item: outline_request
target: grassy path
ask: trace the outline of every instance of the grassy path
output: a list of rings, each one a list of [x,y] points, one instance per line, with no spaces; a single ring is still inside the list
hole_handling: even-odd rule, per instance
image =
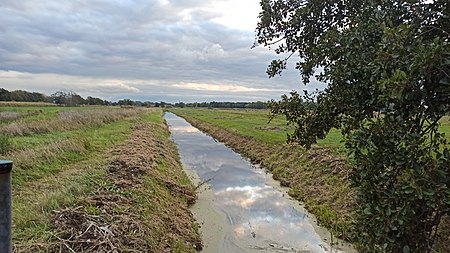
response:
[[[96,108],[94,113],[87,109],[81,116],[78,112],[72,114],[68,108],[63,109],[69,113],[64,115],[75,115],[76,124],[71,124],[66,127],[56,126],[50,130],[35,133],[31,131],[25,135],[12,135],[7,138],[13,147],[2,155],[0,159],[9,159],[14,161],[13,178],[13,243],[15,252],[92,252],[116,250],[120,252],[195,252],[201,245],[197,225],[187,206],[195,201],[194,188],[182,170],[175,145],[169,139],[169,132],[162,118],[162,110],[111,111],[107,108]],[[38,117],[29,122],[19,118],[15,120],[26,126],[40,125]],[[61,116],[51,108],[52,122],[60,122]],[[45,108],[27,108],[27,115],[35,115],[31,110],[45,111]],[[107,114],[106,120],[99,120],[98,116]]]

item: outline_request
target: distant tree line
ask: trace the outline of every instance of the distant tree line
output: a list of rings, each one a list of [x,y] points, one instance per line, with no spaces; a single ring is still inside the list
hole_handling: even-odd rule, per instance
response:
[[[129,99],[122,99],[116,102],[112,102],[95,97],[88,96],[87,98],[84,98],[72,91],[57,91],[49,96],[42,93],[25,91],[21,90],[9,91],[3,88],[0,88],[0,101],[32,102],[41,102],[52,103],[57,105],[70,106],[93,105],[129,106],[156,107],[188,107],[211,108],[225,108],[248,109],[267,109],[267,103],[262,101],[252,102],[198,102],[188,103],[180,102],[173,104],[161,101],[160,102],[140,101],[136,101]]]
[[[33,92],[29,92],[21,90],[11,91],[5,90],[7,89],[0,88],[0,101],[7,101],[28,102],[49,102],[49,98],[45,95],[41,93]]]
[[[218,102],[212,101],[214,102],[205,102],[197,103],[199,102],[189,103],[182,103],[184,102],[175,103],[175,107],[191,107],[210,108],[229,108],[250,109],[264,109],[268,108],[266,103],[261,101],[253,102]]]
[[[28,102],[42,102],[53,103],[59,105],[73,106],[86,105],[111,105],[112,103],[106,100],[103,100],[99,98],[89,96],[85,99],[79,95],[74,92],[70,91],[58,91],[48,96],[42,93],[34,92],[30,92],[21,90],[9,91],[3,88],[0,88],[0,101],[5,101]]]

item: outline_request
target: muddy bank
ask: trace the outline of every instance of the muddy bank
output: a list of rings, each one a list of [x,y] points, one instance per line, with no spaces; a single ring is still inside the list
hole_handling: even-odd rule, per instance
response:
[[[328,149],[316,147],[307,151],[298,146],[290,145],[273,145],[242,135],[231,129],[224,129],[206,122],[191,117],[181,111],[174,112],[183,117],[194,126],[207,133],[248,158],[253,162],[272,172],[275,179],[281,182],[281,185],[289,187],[289,194],[296,199],[305,203],[307,209],[316,216],[318,223],[332,231],[334,237],[351,240],[350,224],[352,220],[355,192],[349,187],[348,176],[351,168],[346,164],[345,158],[336,156]]]
[[[194,188],[181,168],[176,147],[168,138],[168,131],[166,125],[146,122],[140,122],[134,125],[132,135],[126,142],[112,150],[109,164],[105,166],[106,172],[104,177],[99,181],[93,182],[95,190],[79,201],[78,205],[54,211],[52,223],[54,239],[50,248],[50,252],[194,252],[202,247],[197,224],[187,206],[193,204],[196,198]]]
[[[220,248],[222,250],[225,236],[225,231],[230,227],[225,223],[226,215],[216,210],[213,205],[214,199],[214,194],[208,184],[201,180],[195,171],[188,167],[184,168],[192,182],[198,186],[196,190],[197,194],[197,201],[190,208],[199,225],[199,229],[201,233],[203,244],[202,253],[218,253]]]

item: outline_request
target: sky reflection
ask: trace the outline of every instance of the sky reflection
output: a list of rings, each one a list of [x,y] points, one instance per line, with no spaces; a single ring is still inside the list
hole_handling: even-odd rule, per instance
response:
[[[173,114],[169,113],[164,116],[169,124],[173,139],[177,143],[183,165],[195,170],[202,181],[207,180],[214,193],[214,201],[216,208],[224,213],[231,228],[225,238],[230,241],[225,248],[225,252],[320,252],[330,252],[324,249],[329,248],[315,231],[307,214],[296,209],[283,193],[274,187],[267,185],[267,174],[262,170],[254,166],[241,156],[205,134],[199,131],[192,130],[190,125]]]

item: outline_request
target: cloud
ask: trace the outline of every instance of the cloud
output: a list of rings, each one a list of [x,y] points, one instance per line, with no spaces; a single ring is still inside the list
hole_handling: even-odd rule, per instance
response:
[[[48,93],[58,90],[58,88],[55,90],[55,86],[59,86],[63,90],[73,90],[71,87],[76,88],[83,93],[83,91],[103,91],[106,93],[136,93],[141,91],[139,89],[132,86],[138,81],[132,81],[126,82],[121,80],[109,79],[100,79],[85,77],[79,77],[45,73],[43,74],[36,74],[12,71],[0,71],[0,83],[1,83],[7,86],[14,86],[18,89],[30,90],[32,88],[26,84],[22,86],[22,83],[34,84],[48,89]]]
[[[269,89],[263,88],[254,88],[237,85],[224,85],[201,83],[181,83],[179,84],[175,84],[173,85],[174,87],[186,89],[200,91],[211,91],[232,92],[246,92],[265,91],[269,91]]]
[[[126,96],[153,99],[168,99],[178,101],[186,99],[215,100],[236,99],[245,100],[274,98],[293,89],[302,89],[296,70],[286,72],[282,78],[268,79],[264,71],[271,59],[276,58],[275,53],[264,48],[251,49],[254,39],[254,28],[259,10],[258,1],[216,0],[139,0],[121,1],[98,0],[84,1],[80,0],[42,1],[23,0],[19,1],[3,0],[0,9],[0,69],[4,81],[8,72],[16,74],[0,85],[10,89],[22,87],[32,91],[48,92],[51,86],[54,90],[69,89],[79,93],[93,92],[93,96],[106,96],[112,99]],[[202,86],[210,89],[201,90]]]
[[[120,81],[110,81],[106,83],[101,83],[98,85],[99,87],[107,89],[111,91],[112,90],[116,92],[125,91],[133,92],[137,92],[141,91],[139,89],[128,85],[123,83]]]

